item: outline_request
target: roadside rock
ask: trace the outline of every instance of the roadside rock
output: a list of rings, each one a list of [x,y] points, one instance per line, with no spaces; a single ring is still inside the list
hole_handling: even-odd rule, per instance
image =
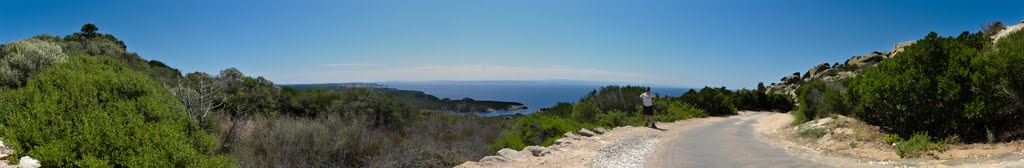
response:
[[[25,157],[21,157],[19,162],[21,162],[16,166],[19,168],[37,168],[41,167],[41,165],[39,161],[28,156],[23,156]]]
[[[500,156],[486,156],[480,160],[479,163],[485,164],[488,163],[500,163],[511,162],[512,160],[508,158]]]
[[[575,139],[581,139],[581,137],[580,136],[575,134],[571,132],[565,132],[567,133],[563,134],[563,137]]]
[[[506,158],[517,161],[525,161],[526,159],[527,158],[518,151],[512,149],[506,148],[505,148],[498,151],[498,154]]]
[[[547,149],[548,148],[537,146],[527,146],[529,147],[525,147],[524,150],[530,152],[533,156],[538,157],[546,156],[547,155],[552,153]]]
[[[585,128],[581,128],[581,130],[579,132],[580,135],[588,137],[591,137],[596,135],[595,133]]]
[[[571,138],[565,137],[558,139],[552,144],[557,145],[562,145],[571,143]]]
[[[602,127],[597,127],[599,128],[595,128],[594,131],[595,133],[599,134],[603,134],[607,132],[609,130],[606,130],[606,129]]]

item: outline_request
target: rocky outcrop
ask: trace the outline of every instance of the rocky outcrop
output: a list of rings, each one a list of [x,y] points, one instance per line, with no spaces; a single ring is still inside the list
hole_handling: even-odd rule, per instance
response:
[[[792,75],[781,78],[782,84],[792,84],[797,82],[801,80],[800,73],[798,72],[796,72],[792,74]]]
[[[912,40],[910,41],[902,42],[897,44],[892,48],[892,52],[891,52],[885,56],[886,59],[890,58],[895,57],[897,53],[904,51],[904,48],[914,44],[918,41],[916,40]]]
[[[992,36],[993,42],[994,43],[999,42],[997,41],[1005,37],[1014,32],[1020,31],[1023,27],[1024,29],[1024,20],[1023,20],[1018,24],[1013,26],[1009,26],[1002,30],[998,33]]]
[[[854,56],[845,62],[846,66],[847,65],[862,67],[872,65],[883,60],[889,53],[885,52],[876,51],[860,56]]]
[[[805,73],[805,77],[802,79],[806,80],[817,75],[822,72],[830,69],[832,67],[828,64],[830,63],[821,63],[810,69]]]

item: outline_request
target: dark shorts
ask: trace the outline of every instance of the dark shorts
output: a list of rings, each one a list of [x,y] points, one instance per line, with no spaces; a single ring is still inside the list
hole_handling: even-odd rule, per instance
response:
[[[644,106],[642,112],[643,115],[647,115],[652,116],[654,115],[654,107],[652,106]]]

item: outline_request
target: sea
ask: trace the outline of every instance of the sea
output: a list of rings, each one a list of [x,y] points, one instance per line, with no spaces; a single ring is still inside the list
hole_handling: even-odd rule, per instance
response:
[[[396,82],[385,82],[379,83],[387,87],[405,90],[418,90],[442,98],[456,99],[469,98],[476,100],[486,100],[516,102],[522,103],[528,107],[524,110],[510,111],[500,111],[481,113],[477,113],[477,115],[489,117],[502,115],[531,114],[542,108],[552,107],[559,102],[576,102],[590,92],[601,87],[614,84],[609,83],[574,81],[400,81]],[[678,87],[663,87],[652,86],[652,92],[663,95],[679,96],[690,88]]]

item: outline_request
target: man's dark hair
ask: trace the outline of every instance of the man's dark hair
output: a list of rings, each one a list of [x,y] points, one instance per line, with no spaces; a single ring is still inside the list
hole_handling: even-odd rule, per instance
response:
[[[650,90],[651,88],[650,87],[646,87],[646,90]]]

